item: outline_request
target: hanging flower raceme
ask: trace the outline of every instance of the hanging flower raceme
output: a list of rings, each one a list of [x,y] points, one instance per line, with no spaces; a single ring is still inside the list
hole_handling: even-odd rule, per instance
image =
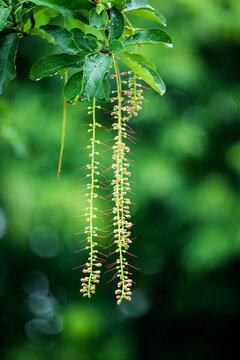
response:
[[[98,239],[102,236],[98,234],[100,230],[96,225],[97,218],[103,221],[98,215],[99,211],[103,215],[105,214],[94,205],[97,198],[105,199],[99,196],[98,193],[102,183],[99,178],[101,174],[101,165],[99,161],[97,161],[97,157],[102,155],[96,149],[97,145],[102,143],[96,139],[96,129],[102,125],[96,122],[96,100],[94,99],[92,108],[89,108],[88,114],[92,114],[93,118],[93,122],[89,124],[89,128],[87,132],[93,136],[89,139],[90,144],[86,148],[90,150],[89,158],[90,160],[88,164],[82,169],[90,171],[85,177],[89,180],[86,186],[86,198],[87,206],[85,211],[83,223],[86,223],[86,225],[80,234],[84,233],[87,237],[82,241],[86,241],[86,245],[83,250],[88,250],[88,258],[84,266],[83,271],[85,276],[81,278],[82,286],[80,292],[85,296],[91,297],[92,294],[95,294],[96,285],[99,281],[101,270],[99,269],[102,265],[103,258],[102,260],[99,256],[99,248]]]
[[[67,112],[67,107],[82,101],[93,101],[93,106],[89,108],[87,115],[93,116],[87,132],[90,136],[89,143],[83,148],[89,151],[89,162],[81,170],[86,171],[87,184],[81,185],[81,196],[87,204],[79,215],[81,224],[79,235],[84,235],[84,239],[79,241],[86,245],[79,251],[87,252],[87,259],[77,268],[82,268],[83,272],[81,294],[89,298],[93,295],[100,280],[101,268],[104,260],[101,256],[117,255],[117,259],[108,266],[108,271],[115,271],[112,279],[118,279],[118,287],[116,291],[117,304],[121,304],[123,299],[131,300],[132,275],[129,270],[134,267],[129,263],[128,256],[135,256],[128,251],[133,239],[131,233],[132,226],[131,217],[131,171],[133,166],[129,144],[135,144],[134,132],[129,125],[130,120],[134,120],[142,109],[144,82],[161,95],[166,91],[165,85],[155,66],[138,50],[144,46],[157,45],[166,48],[172,48],[171,36],[160,26],[166,26],[165,18],[149,4],[148,0],[141,1],[131,0],[93,0],[77,12],[72,11],[70,1],[63,6],[57,6],[48,1],[46,6],[63,15],[63,26],[43,23],[35,20],[34,4],[27,18],[22,8],[17,6],[12,7],[11,2],[2,6],[3,19],[2,23],[4,30],[0,45],[3,54],[8,53],[12,55],[6,59],[0,56],[0,67],[7,69],[8,76],[3,72],[0,93],[5,89],[9,81],[15,77],[15,57],[17,53],[18,44],[22,37],[34,35],[49,41],[56,47],[55,52],[37,60],[33,65],[30,72],[30,78],[37,81],[48,76],[59,75],[65,79],[63,91],[64,99],[62,137],[58,170],[59,178],[62,166]],[[113,123],[114,138],[106,141],[114,141],[112,148],[99,140],[99,128],[104,127],[96,121],[96,101],[114,104],[110,112]],[[128,18],[128,15],[136,15],[158,23],[157,28],[146,29],[135,27]],[[101,162],[102,153],[101,148],[102,144],[113,152],[112,163],[105,167]],[[86,26],[80,28],[78,22],[65,22],[65,15],[70,12],[75,19],[81,15]],[[99,241],[113,233],[113,237],[105,250],[105,255],[98,250],[105,245]],[[113,66],[115,70],[110,76],[116,84],[116,89],[112,90],[109,81],[109,74]],[[110,225],[102,227],[103,217],[111,215]],[[105,204],[100,204],[102,199],[106,203],[112,202],[113,206],[105,211]],[[103,189],[111,191],[105,198],[99,195]],[[110,180],[104,175],[109,169],[114,171]],[[107,248],[114,246],[114,251],[107,255]],[[119,65],[120,61],[125,68],[120,73]],[[109,113],[108,104],[106,106],[105,114]],[[85,8],[89,14],[85,18]]]
[[[126,255],[130,244],[132,243],[131,234],[130,209],[131,200],[128,198],[128,194],[131,190],[129,179],[131,175],[129,168],[132,165],[129,159],[126,158],[126,154],[130,152],[130,148],[126,145],[125,140],[133,138],[129,133],[130,129],[127,124],[127,122],[131,116],[128,103],[122,95],[125,94],[125,90],[122,90],[122,86],[131,84],[131,79],[130,82],[121,79],[121,75],[126,77],[127,73],[120,74],[116,58],[113,56],[115,75],[111,76],[112,78],[116,78],[117,88],[117,98],[111,98],[112,102],[117,101],[117,105],[115,105],[112,113],[113,119],[118,121],[113,124],[113,130],[117,132],[117,134],[114,138],[113,155],[112,157],[113,161],[112,167],[114,171],[114,179],[112,180],[113,194],[112,199],[114,203],[113,211],[114,243],[117,247],[114,253],[118,255],[117,259],[113,264],[109,265],[109,270],[117,269],[112,279],[118,278],[118,288],[116,291],[117,303],[120,305],[123,299],[131,300],[131,294],[132,279],[130,278],[129,265]],[[129,95],[133,89],[129,88]],[[124,111],[127,114],[124,116]],[[132,95],[134,98],[134,91]]]

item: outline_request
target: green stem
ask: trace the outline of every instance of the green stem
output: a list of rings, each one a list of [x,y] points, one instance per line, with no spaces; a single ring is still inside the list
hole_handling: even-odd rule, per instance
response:
[[[59,158],[58,171],[57,177],[59,180],[61,171],[62,163],[63,153],[64,149],[65,137],[66,124],[67,116],[67,104],[68,104],[64,99],[63,114],[63,119],[62,132],[61,145]],[[64,81],[65,86],[68,80],[68,74],[69,73],[65,72]]]
[[[62,132],[61,145],[59,158],[58,171],[57,177],[59,180],[61,171],[63,154],[64,149],[65,137],[66,124],[67,116],[67,104],[68,104],[64,98],[63,113],[63,119]],[[68,80],[68,72],[66,71],[64,75],[64,86],[65,86]],[[66,21],[64,15],[63,18],[63,26],[66,27]]]
[[[134,33],[132,24],[131,23],[125,14],[123,14],[123,15],[127,22],[133,33]]]

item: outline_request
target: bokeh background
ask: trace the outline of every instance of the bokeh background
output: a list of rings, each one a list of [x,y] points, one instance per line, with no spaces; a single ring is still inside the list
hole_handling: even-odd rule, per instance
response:
[[[96,296],[89,301],[79,294],[81,271],[71,269],[81,264],[83,255],[72,253],[79,248],[78,239],[73,233],[80,231],[80,225],[74,216],[82,206],[82,199],[76,199],[81,173],[74,171],[86,163],[86,153],[75,151],[85,145],[87,138],[82,138],[86,121],[82,103],[69,108],[62,176],[59,182],[56,178],[58,157],[60,145],[62,114],[62,80],[55,78],[34,82],[28,79],[29,69],[35,60],[53,50],[50,45],[37,38],[25,38],[21,45],[18,62],[18,77],[0,99],[0,281],[0,330],[1,360],[135,360],[148,359],[175,360],[230,359],[239,357],[240,285],[240,188],[239,184],[240,164],[240,2],[236,0],[160,0],[154,0],[150,3],[166,16],[174,44],[173,50],[147,46],[139,51],[155,63],[167,86],[167,93],[162,97],[153,92],[145,92],[144,111],[131,123],[137,135],[137,144],[132,147],[135,163],[134,178],[136,195],[132,200],[137,204],[133,210],[134,235],[137,239],[131,249],[139,256],[131,262],[141,269],[133,275],[137,284],[134,289],[132,302],[116,306],[114,296],[115,284],[103,285],[111,276],[104,275]],[[109,121],[104,113],[99,111],[98,119],[109,128]],[[136,25],[157,27],[155,23],[142,20],[135,21]]]

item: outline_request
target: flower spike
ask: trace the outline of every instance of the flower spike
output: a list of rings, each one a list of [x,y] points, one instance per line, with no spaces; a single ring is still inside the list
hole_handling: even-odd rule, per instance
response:
[[[91,172],[86,176],[90,180],[86,187],[88,192],[85,194],[88,206],[86,209],[85,217],[85,221],[88,225],[84,228],[84,232],[87,236],[87,244],[84,249],[89,251],[88,258],[82,272],[86,275],[81,279],[82,287],[80,291],[84,296],[90,298],[95,292],[96,284],[99,283],[100,274],[101,272],[99,268],[102,266],[102,260],[98,256],[98,250],[95,248],[99,245],[96,240],[99,238],[98,229],[95,225],[95,219],[100,218],[94,213],[98,210],[95,206],[94,202],[95,198],[99,197],[96,190],[100,188],[99,184],[98,175],[100,175],[99,168],[99,163],[96,159],[96,157],[101,154],[96,150],[96,144],[100,144],[99,140],[96,140],[96,128],[102,126],[96,122],[96,101],[94,98],[93,103],[92,111],[89,111],[88,114],[92,113],[93,118],[93,122],[89,126],[88,132],[91,133],[90,145],[87,146],[87,148],[92,150],[89,155],[90,159],[90,163],[86,164],[86,169]]]
[[[130,238],[131,234],[130,230],[133,224],[129,221],[131,217],[129,209],[131,202],[127,197],[127,194],[130,190],[129,178],[132,174],[129,170],[130,163],[126,158],[125,154],[130,152],[130,148],[124,143],[123,139],[128,137],[128,132],[126,122],[129,120],[122,116],[123,111],[127,109],[123,106],[122,85],[121,76],[116,58],[113,53],[113,58],[115,70],[118,94],[117,95],[117,105],[114,106],[114,118],[117,118],[118,122],[113,124],[113,129],[118,132],[114,139],[115,143],[113,147],[113,163],[112,167],[114,171],[114,180],[112,180],[113,190],[113,195],[112,199],[114,203],[113,211],[114,241],[117,247],[115,253],[119,256],[114,265],[116,272],[113,278],[119,278],[118,287],[116,291],[117,304],[120,305],[123,299],[131,300],[131,294],[132,279],[129,278],[130,273],[128,271],[129,264],[125,256],[131,242],[132,242]],[[128,84],[126,80],[123,85]]]

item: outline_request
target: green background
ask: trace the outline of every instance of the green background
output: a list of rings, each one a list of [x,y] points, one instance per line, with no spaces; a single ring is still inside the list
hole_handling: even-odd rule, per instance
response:
[[[130,146],[134,154],[134,184],[133,236],[138,236],[130,251],[139,256],[130,263],[142,269],[134,274],[135,285],[132,302],[116,306],[114,293],[116,283],[105,284],[110,278],[109,274],[103,275],[95,297],[90,300],[83,299],[79,292],[81,271],[72,269],[83,262],[83,253],[73,254],[79,248],[78,239],[74,234],[82,229],[75,216],[83,204],[83,200],[78,198],[78,181],[83,175],[75,170],[87,163],[87,153],[75,151],[86,145],[87,137],[82,137],[90,117],[80,117],[86,113],[81,103],[69,107],[62,175],[59,182],[56,177],[61,134],[63,80],[55,78],[33,82],[28,79],[29,70],[33,62],[41,56],[53,52],[53,47],[36,37],[26,38],[21,43],[17,65],[18,77],[0,98],[0,299],[0,330],[1,360],[133,360],[150,359],[173,360],[231,359],[239,357],[239,340],[238,329],[240,318],[240,236],[239,217],[240,129],[239,117],[240,109],[240,2],[235,0],[170,0],[155,1],[150,3],[165,15],[174,44],[174,49],[146,46],[138,51],[155,63],[167,86],[167,93],[162,97],[152,91],[146,91],[143,110],[131,125],[136,132],[137,143]],[[107,127],[112,127],[104,111],[98,111],[98,119]],[[137,19],[134,24],[143,27],[158,27],[153,22]]]

